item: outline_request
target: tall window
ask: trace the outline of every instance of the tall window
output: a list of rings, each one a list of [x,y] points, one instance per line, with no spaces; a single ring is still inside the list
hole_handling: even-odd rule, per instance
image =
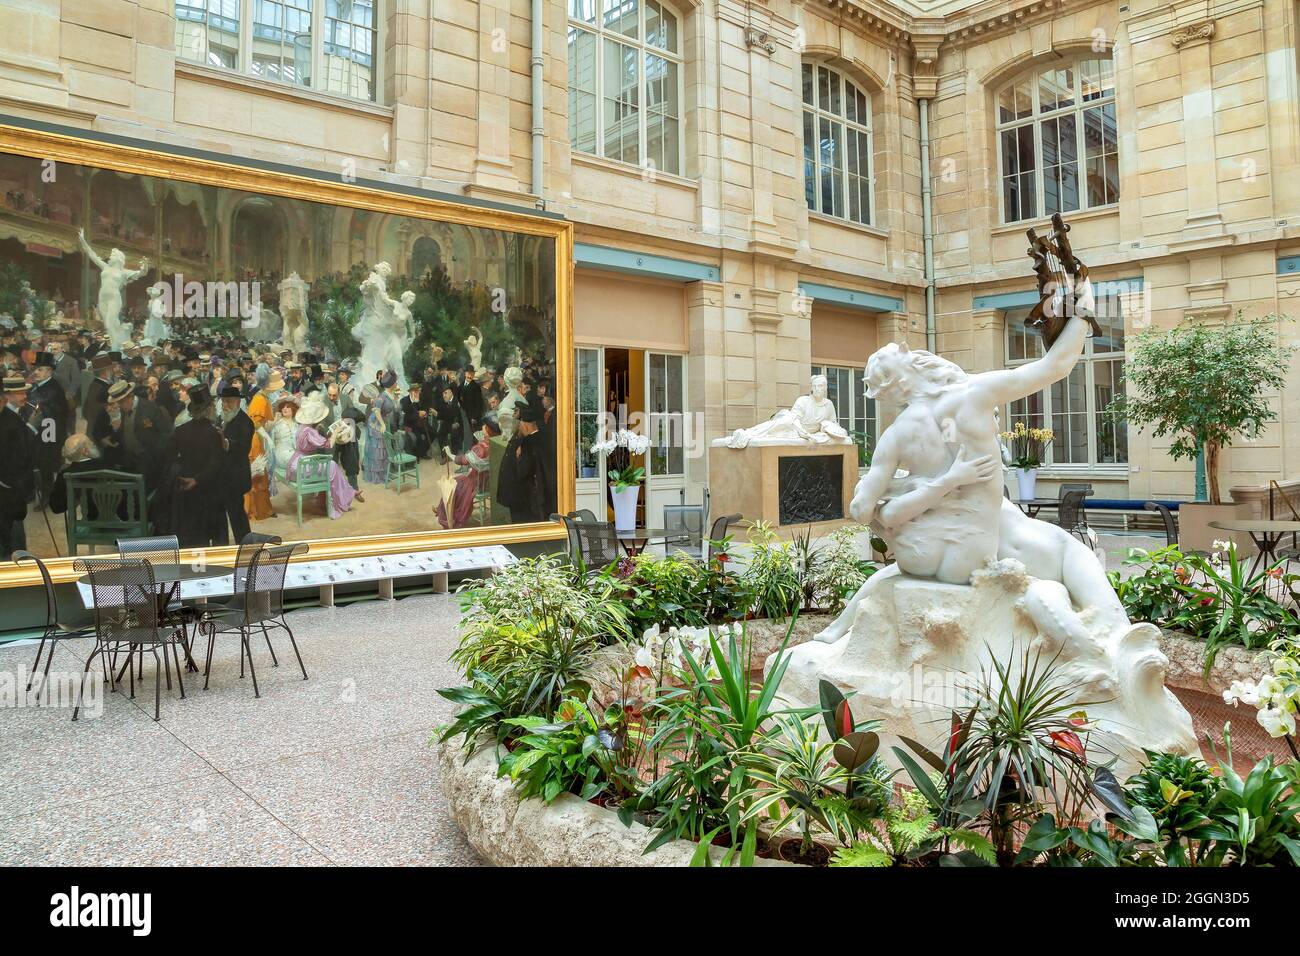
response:
[[[578,151],[675,174],[682,171],[682,74],[679,17],[658,0],[568,0],[569,130],[571,145]]]
[[[376,99],[377,0],[176,0],[176,54],[182,59],[237,71],[286,84],[364,100]]]
[[[803,63],[802,70],[803,134],[805,197],[810,210],[864,224],[871,223],[872,183],[872,146],[870,101],[866,93],[836,70],[817,63]]]
[[[997,106],[998,142],[1004,221],[1011,222],[1115,204],[1119,197],[1119,173],[1113,64],[1109,59],[1086,59],[1067,66],[1056,65],[1020,77],[999,91]]]
[[[855,443],[869,451],[874,447],[876,436],[876,402],[865,395],[864,371],[863,367],[826,366],[812,365],[811,375],[825,375],[827,379],[827,397],[834,404],[839,424],[849,432]]]
[[[1123,393],[1124,321],[1118,297],[1102,295],[1097,298],[1097,318],[1104,334],[1087,339],[1082,357],[1067,378],[1042,391],[1010,404],[1004,421],[1004,430],[1023,420],[1027,427],[1050,427],[1056,436],[1047,454],[1047,464],[1088,466],[1128,463],[1126,420],[1107,410],[1115,398]],[[1007,363],[1011,367],[1043,356],[1042,338],[1024,325],[1030,309],[1019,309],[1006,311]]]

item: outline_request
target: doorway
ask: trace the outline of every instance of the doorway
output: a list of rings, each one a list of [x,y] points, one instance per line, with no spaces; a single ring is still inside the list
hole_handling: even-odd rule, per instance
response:
[[[612,505],[608,489],[608,473],[621,467],[644,467],[646,474],[643,491],[638,500],[637,524],[643,526],[663,526],[663,505],[682,502],[686,478],[682,422],[687,410],[686,379],[686,355],[632,348],[598,346],[575,349],[577,440],[576,507],[613,520]],[[605,423],[614,428],[634,426],[651,437],[652,444],[646,455],[630,456],[621,448],[605,459],[591,451]]]

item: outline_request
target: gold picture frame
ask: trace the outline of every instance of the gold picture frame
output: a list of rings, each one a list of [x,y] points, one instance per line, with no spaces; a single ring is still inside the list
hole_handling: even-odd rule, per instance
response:
[[[364,185],[269,169],[177,153],[0,123],[0,152],[151,177],[159,177],[359,209],[552,238],[555,250],[556,412],[560,424],[574,421],[572,300],[574,240],[572,223],[560,218],[385,189],[378,185]],[[458,547],[553,541],[564,537],[563,529],[551,521],[524,524],[368,535],[305,540],[309,547],[297,560],[315,561]],[[559,424],[557,439],[557,507],[561,513],[574,510],[575,428]],[[40,585],[43,581],[35,565],[0,561],[0,588]],[[183,550],[182,560],[203,560],[214,565],[234,562],[236,546]],[[76,581],[73,556],[45,559],[54,582]]]

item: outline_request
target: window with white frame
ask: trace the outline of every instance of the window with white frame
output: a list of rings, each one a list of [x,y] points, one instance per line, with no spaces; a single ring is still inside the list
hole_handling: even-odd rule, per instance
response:
[[[864,369],[859,367],[812,365],[811,375],[825,375],[827,379],[827,398],[834,404],[839,424],[848,431],[856,444],[862,445],[869,449],[874,447],[876,439],[876,402],[865,395]]]
[[[1118,296],[1097,296],[1097,320],[1104,334],[1087,338],[1083,355],[1067,378],[1042,391],[1011,403],[1006,410],[1004,429],[1012,429],[1018,420],[1031,428],[1051,427],[1055,437],[1047,452],[1047,466],[1099,466],[1128,463],[1127,422],[1109,409],[1114,399],[1123,393],[1124,349],[1124,321]],[[1030,309],[1026,308],[1005,311],[1007,366],[1016,366],[1043,356],[1042,337],[1024,325]]]
[[[1058,63],[1020,76],[999,91],[997,98],[997,136],[1002,188],[1003,222],[1013,222],[1115,204],[1119,197],[1119,171],[1113,62],[1107,58],[1092,58],[1064,65]]]
[[[232,70],[289,85],[367,101],[376,100],[377,0],[176,0],[175,50],[179,59]]]
[[[872,146],[870,98],[858,85],[835,69],[819,63],[805,62],[802,66],[802,108],[805,199],[810,210],[864,224],[872,222]]]
[[[568,0],[569,134],[572,147],[577,151],[678,175],[683,170],[681,29],[679,15],[657,0]]]

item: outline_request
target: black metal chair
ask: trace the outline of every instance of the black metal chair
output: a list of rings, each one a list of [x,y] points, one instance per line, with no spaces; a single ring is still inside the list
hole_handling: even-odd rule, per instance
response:
[[[584,567],[590,571],[599,571],[618,561],[620,557],[619,539],[612,522],[575,522],[579,547],[579,557]]]
[[[663,527],[667,532],[681,533],[687,536],[685,541],[666,542],[665,551],[682,553],[698,560],[704,557],[703,540],[706,513],[703,506],[687,505],[663,505]]]
[[[1087,537],[1086,515],[1083,510],[1082,503],[1086,492],[1080,489],[1074,489],[1060,494],[1057,510],[1056,524],[1078,539],[1083,543],[1091,547]]]
[[[25,550],[14,551],[13,558],[16,564],[32,560],[37,566],[43,581],[47,603],[46,621],[26,688],[30,692],[47,642],[50,646],[42,677],[47,682],[55,644],[58,640],[95,636],[94,620],[87,620],[79,624],[74,623],[61,610],[53,581],[46,565],[39,557]]]
[[[737,523],[743,518],[739,513],[720,516],[713,522],[706,545],[706,561],[712,562],[716,551],[715,543],[720,542],[727,537],[730,525]]]
[[[146,560],[125,560],[110,558],[78,558],[74,564],[78,572],[89,577],[93,600],[97,644],[87,659],[82,678],[80,697],[84,699],[84,680],[95,658],[124,649],[127,661],[122,670],[130,672],[130,692],[133,700],[135,692],[135,669],[132,664],[138,652],[142,663],[145,649],[152,651],[155,663],[155,721],[160,717],[161,678],[165,673],[169,690],[171,686],[170,663],[167,656],[169,647],[173,656],[181,698],[185,697],[178,646],[180,642],[175,630],[160,630],[158,588],[150,562]],[[80,699],[71,717],[75,721],[78,717],[81,703]],[[162,660],[157,656],[160,645],[163,651]],[[113,678],[115,683],[121,675],[117,674]]]
[[[250,568],[256,556],[268,546],[278,546],[283,543],[281,536],[254,532],[249,532],[240,543],[237,552],[232,583],[232,594],[227,600],[199,601],[189,607],[196,614],[216,613],[242,606],[238,604]],[[278,660],[268,636],[267,645],[272,657],[273,666],[278,667]]]
[[[1058,501],[1071,491],[1077,491],[1082,492],[1078,507],[1079,517],[1078,524],[1084,527],[1089,527],[1086,509],[1086,498],[1094,495],[1094,490],[1091,483],[1075,483],[1063,482],[1058,489]]]
[[[1166,546],[1176,546],[1180,543],[1176,520],[1168,507],[1157,502],[1147,501],[1143,506],[1146,511],[1158,514],[1162,522],[1166,540]]]
[[[260,697],[249,640],[254,628],[260,628],[270,648],[269,627],[276,627],[284,630],[289,637],[305,681],[308,676],[292,631],[284,618],[284,586],[288,563],[295,554],[306,549],[306,545],[300,543],[290,545],[263,547],[254,554],[242,584],[230,605],[205,613],[203,623],[208,632],[209,640],[204,674],[205,678],[204,689],[208,688],[215,637],[222,633],[239,633],[241,642],[241,680],[244,675],[245,658],[256,696]]]

